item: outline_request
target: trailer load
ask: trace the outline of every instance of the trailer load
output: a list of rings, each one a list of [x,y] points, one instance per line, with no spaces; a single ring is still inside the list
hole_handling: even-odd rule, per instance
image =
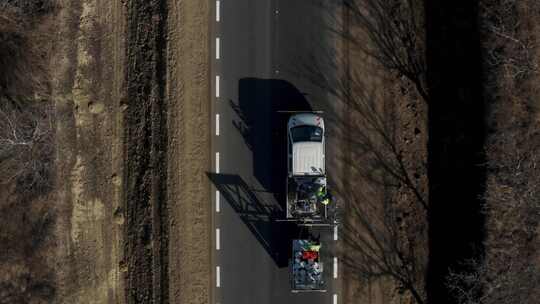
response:
[[[320,251],[321,245],[320,243],[312,240],[302,239],[294,239],[292,246],[292,252],[293,256],[291,268],[292,292],[304,292],[313,291],[326,292],[323,274],[324,269]]]

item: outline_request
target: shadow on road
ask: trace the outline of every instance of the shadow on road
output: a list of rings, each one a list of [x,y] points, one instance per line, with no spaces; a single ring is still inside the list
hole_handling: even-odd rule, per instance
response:
[[[248,147],[252,150],[253,156],[254,175],[263,187],[268,191],[273,193],[276,198],[283,206],[285,199],[286,155],[286,124],[290,113],[282,113],[278,111],[312,111],[311,107],[303,93],[287,81],[276,79],[242,78],[239,82],[239,102],[230,101],[230,105],[239,118],[232,123],[243,137]]]
[[[231,174],[222,174],[208,173],[209,178],[224,198],[236,212],[245,224],[272,258],[278,267],[287,267],[288,263],[288,259],[291,251],[291,240],[298,237],[302,231],[294,224],[286,222],[275,222],[275,219],[283,218],[283,210],[278,205],[261,201],[254,192],[254,191],[239,175]]]

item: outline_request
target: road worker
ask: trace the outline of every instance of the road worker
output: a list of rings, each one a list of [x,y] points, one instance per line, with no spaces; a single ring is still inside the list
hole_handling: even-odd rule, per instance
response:
[[[321,198],[325,196],[326,196],[326,187],[323,185],[321,185],[318,190],[317,195],[320,199]]]
[[[309,250],[311,251],[318,252],[320,250],[321,246],[321,244],[319,243],[312,243],[311,245],[310,243]]]
[[[327,205],[330,203],[330,197],[327,191],[326,190],[326,186],[322,185],[321,185],[318,190],[317,195],[318,198],[321,203],[326,206]]]
[[[320,202],[324,205],[328,205],[330,202],[329,198],[327,197],[325,198]]]

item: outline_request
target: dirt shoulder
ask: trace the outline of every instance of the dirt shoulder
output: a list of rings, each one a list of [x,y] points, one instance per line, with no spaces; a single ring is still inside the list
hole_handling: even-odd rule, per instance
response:
[[[190,1],[172,0],[168,2],[168,34],[169,40],[168,49],[167,96],[169,107],[168,125],[169,137],[168,151],[169,159],[168,168],[169,234],[169,285],[170,303],[211,303],[211,289],[211,209],[210,186],[206,173],[211,171],[210,144],[210,124],[209,31],[210,9],[209,1],[188,0]]]

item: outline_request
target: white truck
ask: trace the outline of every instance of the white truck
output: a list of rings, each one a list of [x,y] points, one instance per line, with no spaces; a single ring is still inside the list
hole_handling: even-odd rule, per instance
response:
[[[325,164],[325,133],[324,120],[318,113],[298,113],[289,118],[287,126],[287,141],[288,159],[287,163],[288,171],[286,186],[286,220],[300,222],[301,225],[335,225],[335,218],[333,212],[336,207],[329,204],[335,204],[329,194],[327,188],[327,182]]]

